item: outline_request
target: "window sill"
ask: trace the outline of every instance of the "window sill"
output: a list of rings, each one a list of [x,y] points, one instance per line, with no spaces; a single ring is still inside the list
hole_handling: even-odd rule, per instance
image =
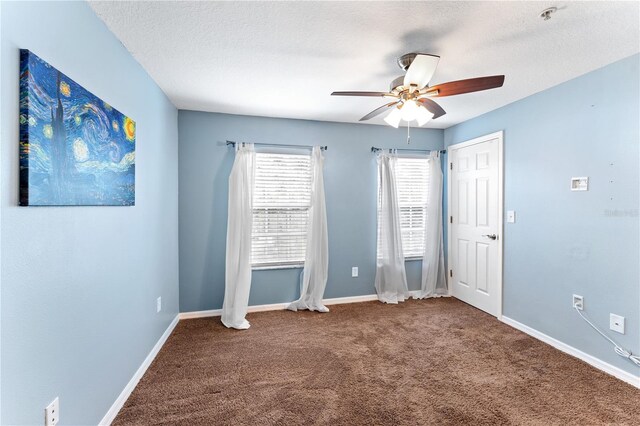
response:
[[[423,259],[423,257],[421,256],[414,256],[412,257],[406,257],[404,258],[405,262],[412,261],[422,261]],[[379,257],[378,260],[380,260]]]
[[[292,269],[304,269],[304,263],[299,263],[301,264],[296,264],[274,265],[252,266],[252,271],[269,270]],[[410,261],[422,261],[423,257],[421,256],[414,256],[412,257],[405,257],[405,262]]]
[[[300,264],[287,264],[277,265],[279,264],[273,265],[266,265],[252,266],[252,270],[254,271],[261,270],[270,270],[291,269],[300,269],[304,268],[304,264],[302,263]]]

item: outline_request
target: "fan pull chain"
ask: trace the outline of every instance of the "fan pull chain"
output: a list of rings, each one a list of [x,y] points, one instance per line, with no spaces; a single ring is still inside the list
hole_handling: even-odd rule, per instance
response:
[[[411,141],[410,140],[410,123],[411,122],[407,121],[407,144],[409,145]]]

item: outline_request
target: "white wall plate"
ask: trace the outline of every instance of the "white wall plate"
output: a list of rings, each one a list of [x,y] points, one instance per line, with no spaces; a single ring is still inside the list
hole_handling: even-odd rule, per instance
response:
[[[588,189],[588,177],[572,177],[571,180],[571,190],[574,191],[587,191]]]

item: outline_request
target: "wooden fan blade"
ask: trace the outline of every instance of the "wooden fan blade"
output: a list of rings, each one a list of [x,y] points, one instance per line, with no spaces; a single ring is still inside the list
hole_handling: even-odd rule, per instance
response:
[[[499,75],[497,76],[492,76],[468,79],[444,83],[429,87],[426,93],[428,94],[437,90],[437,94],[432,94],[431,97],[439,97],[450,96],[473,92],[486,90],[500,87],[504,84],[505,75]]]
[[[375,97],[394,96],[394,95],[384,92],[378,92],[356,91],[338,91],[336,92],[332,92],[331,95],[334,96],[356,96]]]
[[[390,108],[398,104],[399,102],[400,101],[396,101],[389,103],[382,106],[372,111],[366,115],[362,117],[359,121],[365,121],[370,119],[386,111]]]
[[[442,116],[446,114],[445,110],[438,104],[434,101],[428,98],[421,98],[417,100],[427,109],[427,110],[433,114],[432,120]]]

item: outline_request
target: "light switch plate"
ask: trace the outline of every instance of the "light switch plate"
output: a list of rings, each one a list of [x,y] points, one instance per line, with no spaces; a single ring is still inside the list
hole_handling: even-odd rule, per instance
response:
[[[510,223],[515,223],[515,211],[507,211],[507,222]]]
[[[610,316],[610,329],[613,331],[623,334],[625,333],[625,318],[621,316],[611,313]]]
[[[571,190],[574,191],[587,191],[588,189],[588,177],[572,177],[571,180]]]
[[[359,267],[352,267],[352,277],[358,277],[358,272],[359,274],[358,268]]]
[[[162,301],[161,297],[158,297],[156,301],[156,312],[159,313],[161,311],[162,307]]]

